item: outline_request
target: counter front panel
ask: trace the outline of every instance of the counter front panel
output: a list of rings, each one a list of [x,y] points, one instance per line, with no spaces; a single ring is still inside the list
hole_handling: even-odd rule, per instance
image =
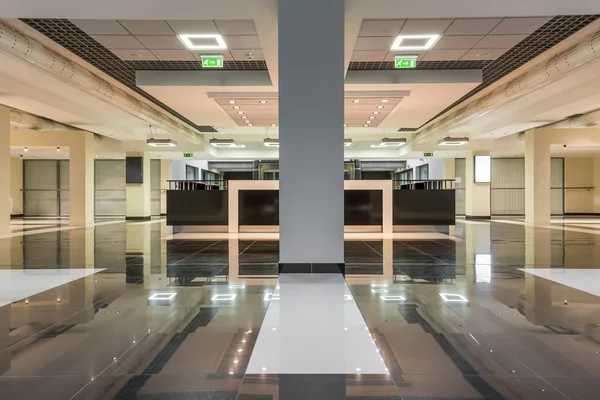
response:
[[[203,225],[216,226],[228,224],[228,200],[227,191],[209,190],[167,190],[167,225]]]
[[[374,225],[378,226],[383,225],[383,206],[382,204],[383,194],[382,190],[345,190],[344,195],[344,221],[345,225],[359,225],[361,226]]]
[[[254,226],[275,226],[279,225],[279,190],[240,190],[238,202],[239,218],[239,225]]]
[[[393,225],[455,225],[455,190],[393,190]]]

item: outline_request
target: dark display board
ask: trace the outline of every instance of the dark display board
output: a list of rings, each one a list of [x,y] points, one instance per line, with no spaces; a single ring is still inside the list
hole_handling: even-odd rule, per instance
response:
[[[143,184],[143,157],[126,157],[126,184]]]
[[[222,225],[228,225],[228,192],[217,190],[167,190],[167,225],[172,226],[180,226],[211,225],[215,226]]]
[[[252,171],[227,171],[223,173],[224,179],[225,180],[252,180],[253,178]]]
[[[383,225],[383,221],[382,190],[344,190],[344,225]]]
[[[393,190],[393,225],[455,225],[455,190]]]
[[[279,225],[279,190],[239,190],[239,225],[254,225],[258,226],[262,225],[267,226]]]
[[[391,180],[393,171],[374,171],[362,170],[361,173],[361,180]]]

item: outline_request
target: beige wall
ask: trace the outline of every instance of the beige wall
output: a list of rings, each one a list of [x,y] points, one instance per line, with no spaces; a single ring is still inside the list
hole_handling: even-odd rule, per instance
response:
[[[578,188],[594,187],[594,159],[590,157],[565,158],[565,213],[590,213],[594,212],[594,189],[580,189]]]
[[[10,183],[11,187],[10,192],[10,197],[12,201],[11,215],[19,215],[23,214],[23,160],[20,158],[11,158],[11,163],[10,174],[11,172]]]

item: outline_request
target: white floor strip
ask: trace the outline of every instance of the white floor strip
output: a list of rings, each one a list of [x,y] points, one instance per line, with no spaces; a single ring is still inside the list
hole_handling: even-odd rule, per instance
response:
[[[13,302],[18,301],[48,290],[102,271],[105,269],[93,269],[41,269],[19,270],[0,270],[0,307],[4,306]]]
[[[600,285],[597,284],[600,282],[600,270],[594,269],[574,269],[552,268],[525,268],[520,270],[533,275],[550,280],[557,283],[597,296],[600,296]]]
[[[273,294],[266,294],[264,299],[270,303],[248,366],[246,373],[253,374],[387,374],[387,370],[376,343],[372,337],[343,277],[339,274],[280,274],[277,289]]]

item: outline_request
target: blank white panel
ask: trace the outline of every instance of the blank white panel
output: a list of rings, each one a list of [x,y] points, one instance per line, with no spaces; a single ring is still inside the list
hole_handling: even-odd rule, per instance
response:
[[[455,176],[457,179],[455,186],[456,187],[455,191],[456,207],[455,211],[457,215],[465,215],[466,211],[465,188],[466,162],[465,158],[456,158],[455,161]]]
[[[151,174],[150,178],[151,194],[151,215],[160,215],[160,207],[161,195],[160,197],[161,188],[160,181],[161,183],[160,164],[160,160],[151,160],[151,169],[150,167]]]

